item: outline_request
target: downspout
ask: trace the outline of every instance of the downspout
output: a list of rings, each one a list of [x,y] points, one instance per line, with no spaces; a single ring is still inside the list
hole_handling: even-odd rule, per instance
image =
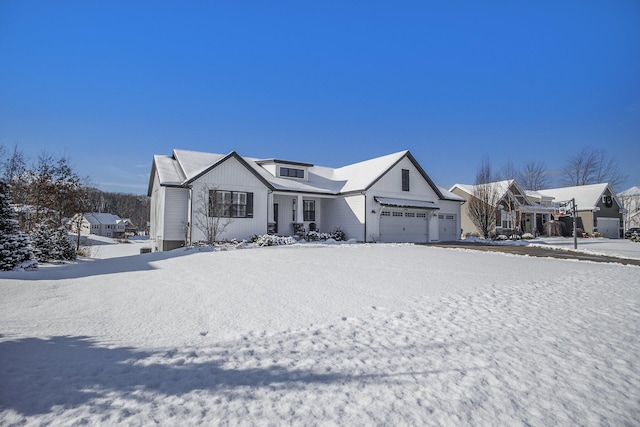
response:
[[[188,220],[186,225],[187,227],[187,242],[185,242],[185,246],[190,245],[192,241],[192,233],[193,211],[193,188],[194,187],[190,186],[188,187],[189,191],[189,205]]]
[[[364,243],[367,243],[367,211],[368,213],[367,204],[367,200],[366,193],[365,191],[361,191],[361,193],[364,197]]]

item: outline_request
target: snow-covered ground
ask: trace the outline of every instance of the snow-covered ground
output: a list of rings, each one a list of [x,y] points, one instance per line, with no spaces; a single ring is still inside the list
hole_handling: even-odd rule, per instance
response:
[[[640,267],[635,267],[408,245],[308,245],[217,251],[176,250],[171,252],[114,257],[120,249],[137,254],[142,244],[106,245],[98,251],[102,258],[32,271],[0,273],[0,425],[152,425],[284,425],[636,425],[640,416]]]
[[[625,258],[640,259],[640,243],[634,242],[627,239],[588,238],[579,238],[577,241],[577,251],[599,255],[606,255]],[[574,242],[573,238],[554,237],[543,237],[530,241],[534,244],[540,246],[549,246],[566,250],[574,250]]]

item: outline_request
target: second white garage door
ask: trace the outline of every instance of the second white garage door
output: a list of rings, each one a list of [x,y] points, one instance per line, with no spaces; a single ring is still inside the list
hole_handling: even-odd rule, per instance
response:
[[[410,243],[423,243],[428,241],[428,226],[427,213],[423,210],[399,210],[389,209],[382,212],[380,218],[380,241],[385,242]]]
[[[456,214],[438,214],[439,232],[439,241],[453,241],[458,240],[457,233],[458,235],[457,229],[456,218]]]

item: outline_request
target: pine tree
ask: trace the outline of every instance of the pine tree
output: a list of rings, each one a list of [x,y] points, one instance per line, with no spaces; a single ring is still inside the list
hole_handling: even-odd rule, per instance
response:
[[[38,262],[48,262],[54,258],[54,246],[52,230],[48,228],[45,224],[40,223],[30,232],[31,245],[34,255]]]
[[[53,231],[52,235],[53,245],[53,259],[69,261],[77,259],[77,253],[75,247],[69,238],[67,230],[61,227]]]
[[[21,231],[18,225],[18,221],[14,219],[15,212],[11,206],[11,200],[9,194],[9,185],[4,181],[0,181],[0,270],[13,270],[17,268],[35,268],[37,265],[33,259],[33,253],[29,245],[29,236]]]

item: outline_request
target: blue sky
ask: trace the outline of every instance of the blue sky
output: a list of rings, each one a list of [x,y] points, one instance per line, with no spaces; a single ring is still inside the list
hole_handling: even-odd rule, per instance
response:
[[[70,156],[77,170],[104,190],[145,194],[153,154],[169,154],[175,148],[227,153],[233,150],[250,157],[274,157],[336,167],[409,148],[435,182],[446,188],[457,182],[470,184],[484,155],[495,168],[532,159],[544,161],[550,170],[560,170],[567,155],[584,147],[604,148],[630,177],[623,189],[640,183],[640,11],[639,1],[430,1],[224,2],[110,1],[5,1],[0,2],[0,144],[10,147],[17,143],[31,159],[43,152]]]

